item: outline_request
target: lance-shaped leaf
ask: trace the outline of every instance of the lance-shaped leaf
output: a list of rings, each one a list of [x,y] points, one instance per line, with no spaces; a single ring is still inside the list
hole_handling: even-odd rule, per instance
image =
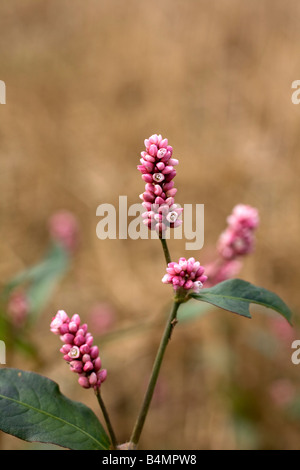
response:
[[[83,404],[73,401],[62,395],[57,384],[51,380],[35,373],[13,369],[5,368],[0,370],[0,430],[27,441],[34,441],[54,444],[74,450],[100,450],[109,449],[109,440],[100,422],[92,410]]]
[[[249,307],[251,303],[254,303],[274,310],[284,316],[289,323],[291,323],[292,312],[280,297],[276,294],[261,287],[258,287],[246,281],[239,279],[231,279],[222,282],[209,289],[203,289],[198,293],[189,294],[191,297],[200,301],[206,302],[232,312],[246,317],[251,318]]]

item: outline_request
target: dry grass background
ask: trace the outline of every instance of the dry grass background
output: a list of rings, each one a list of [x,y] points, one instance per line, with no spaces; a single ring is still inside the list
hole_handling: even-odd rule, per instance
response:
[[[233,206],[240,202],[258,207],[261,219],[255,254],[246,260],[240,277],[275,291],[297,312],[299,306],[299,126],[300,108],[291,102],[291,82],[299,78],[300,4],[295,0],[224,0],[198,1],[166,0],[142,2],[135,0],[102,0],[42,2],[12,0],[1,3],[1,77],[7,85],[7,104],[0,107],[1,217],[0,232],[1,284],[42,255],[48,242],[47,222],[50,215],[61,208],[73,211],[81,226],[81,243],[70,271],[41,317],[32,335],[47,363],[40,372],[59,382],[64,393],[91,406],[98,412],[91,393],[76,387],[74,377],[60,361],[57,338],[48,333],[49,321],[58,308],[87,317],[95,302],[109,301],[116,311],[116,329],[146,319],[164,311],[170,291],[160,283],[165,262],[158,241],[98,240],[96,236],[96,207],[102,203],[117,204],[119,195],[127,195],[129,204],[137,202],[144,183],[136,169],[144,138],[157,132],[168,138],[180,163],[176,179],[179,203],[205,203],[205,245],[201,252],[185,253],[203,260],[214,245]],[[297,367],[290,362],[290,345],[285,345],[268,359],[246,342],[254,336],[263,347],[263,339],[256,334],[269,328],[268,319],[256,314],[250,321],[217,311],[194,322],[177,326],[163,365],[159,390],[151,409],[141,441],[142,449],[299,448],[300,422],[270,400],[269,389],[274,380],[287,377],[297,389]],[[99,344],[103,362],[110,372],[103,393],[121,442],[129,438],[160,336],[160,329],[153,328]],[[1,448],[33,448],[14,438],[2,435]],[[173,259],[183,255],[184,240],[171,240],[170,247]],[[29,369],[33,366],[22,357],[9,359],[7,364]]]

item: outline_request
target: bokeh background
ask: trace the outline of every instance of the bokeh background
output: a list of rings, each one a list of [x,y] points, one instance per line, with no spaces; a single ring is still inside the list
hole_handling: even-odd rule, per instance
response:
[[[96,235],[96,208],[103,203],[118,205],[119,195],[127,195],[129,205],[137,202],[144,185],[136,168],[144,139],[157,132],[168,138],[180,163],[176,179],[178,203],[205,204],[205,243],[201,252],[185,251],[185,240],[170,240],[171,257],[194,256],[204,263],[214,256],[215,244],[234,205],[241,202],[258,208],[261,220],[254,254],[246,258],[239,277],[277,292],[295,312],[294,331],[277,317],[253,307],[251,321],[217,309],[188,321],[179,321],[166,354],[158,385],[139,447],[147,449],[300,449],[300,367],[291,363],[291,341],[300,337],[296,319],[299,306],[299,185],[300,107],[291,103],[292,82],[300,78],[300,4],[295,0],[222,0],[198,1],[166,0],[140,1],[102,0],[37,2],[33,0],[1,2],[1,55],[0,78],[7,86],[6,105],[0,106],[0,209],[0,280],[2,287],[19,272],[41,260],[49,245],[49,218],[61,209],[71,212],[78,222],[80,243],[72,256],[72,263],[32,325],[23,332],[36,348],[34,356],[14,347],[7,349],[7,365],[36,371],[57,381],[65,394],[98,410],[92,392],[81,389],[61,357],[59,339],[49,332],[49,322],[58,309],[77,314],[94,326],[102,360],[109,374],[102,393],[121,443],[129,438],[148,379],[161,333],[161,321],[169,307],[170,290],[160,282],[165,268],[160,242],[153,240],[99,240]],[[0,434],[0,449],[39,449],[43,447]]]

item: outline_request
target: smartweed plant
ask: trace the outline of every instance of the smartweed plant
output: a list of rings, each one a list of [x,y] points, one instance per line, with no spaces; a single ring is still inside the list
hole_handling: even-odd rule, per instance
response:
[[[83,404],[70,400],[61,393],[57,384],[51,380],[36,373],[8,368],[0,368],[0,430],[24,440],[55,444],[66,448],[80,450],[137,450],[164,356],[178,320],[177,315],[180,308],[192,299],[209,304],[251,319],[249,308],[251,302],[273,309],[291,323],[291,312],[288,306],[274,293],[243,280],[232,277],[239,271],[242,257],[252,252],[254,247],[254,235],[259,223],[258,210],[248,205],[238,204],[227,219],[228,225],[220,237],[217,246],[218,258],[206,267],[192,257],[187,258],[183,256],[176,260],[172,259],[167,243],[166,232],[180,226],[183,209],[174,201],[177,191],[174,184],[178,162],[173,156],[173,148],[169,144],[167,139],[155,134],[144,141],[145,145],[138,167],[145,185],[145,190],[140,196],[144,208],[143,221],[150,231],[155,231],[161,244],[165,262],[162,266],[162,282],[167,285],[166,295],[172,296],[172,307],[164,328],[146,391],[140,406],[132,433],[128,435],[128,442],[124,443],[118,441],[118,433],[114,429],[102,397],[101,391],[109,377],[109,373],[102,365],[98,346],[94,344],[94,338],[87,325],[82,322],[78,314],[68,315],[63,309],[59,310],[49,323],[51,332],[58,335],[63,344],[60,351],[69,369],[77,375],[79,386],[93,391],[101,409],[106,429],[92,410]],[[72,238],[68,237],[67,241],[72,246]]]

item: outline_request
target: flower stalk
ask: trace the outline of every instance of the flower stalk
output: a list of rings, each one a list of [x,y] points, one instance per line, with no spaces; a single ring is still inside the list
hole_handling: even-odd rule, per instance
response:
[[[135,425],[130,441],[133,445],[137,446],[141,435],[146,418],[153,395],[156,384],[165,352],[167,346],[171,337],[172,332],[176,323],[177,312],[180,305],[182,301],[175,300],[172,307],[160,344],[153,366],[152,371],[148,385],[141,408],[137,419]]]
[[[167,266],[171,261],[171,258],[167,244],[166,239],[164,238],[160,238],[164,254]]]
[[[101,396],[100,390],[98,387],[95,391],[95,393],[104,418],[107,428],[111,441],[112,446],[112,450],[116,450],[118,443],[110,420],[109,415],[105,406],[103,400]]]

